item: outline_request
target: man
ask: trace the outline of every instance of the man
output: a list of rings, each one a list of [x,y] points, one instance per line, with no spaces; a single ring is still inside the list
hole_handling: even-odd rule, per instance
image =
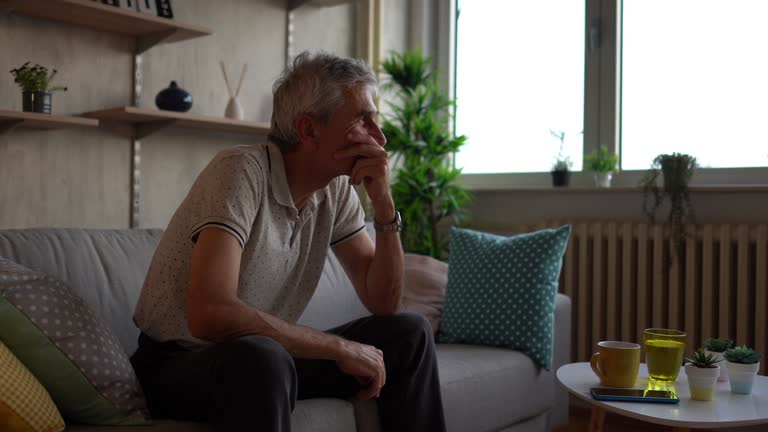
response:
[[[401,226],[390,192],[386,140],[375,121],[376,77],[364,62],[324,55],[300,54],[275,84],[272,121],[268,145],[238,147],[219,153],[202,172],[170,222],[153,258],[134,316],[140,331],[139,348],[131,359],[154,416],[213,422],[223,431],[290,431],[290,415],[297,399],[320,397],[377,398],[383,428],[387,431],[438,431],[445,430],[433,341],[429,324],[419,315],[397,313],[401,297],[403,256],[398,232]],[[295,324],[318,283],[329,247],[333,249],[371,316],[322,332]],[[351,185],[363,184],[373,205],[376,234],[375,247],[365,231],[362,209]]]

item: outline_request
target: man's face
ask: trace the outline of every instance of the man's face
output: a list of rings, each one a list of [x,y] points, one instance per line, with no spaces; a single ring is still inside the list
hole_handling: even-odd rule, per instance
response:
[[[355,137],[361,135],[368,135],[377,143],[383,147],[386,143],[386,139],[375,120],[377,110],[372,98],[369,88],[365,85],[359,85],[344,92],[344,101],[327,124],[316,124],[316,129],[319,152],[323,161],[333,167],[336,175],[349,175],[356,159],[352,158],[337,160],[333,158],[334,153],[359,142]]]

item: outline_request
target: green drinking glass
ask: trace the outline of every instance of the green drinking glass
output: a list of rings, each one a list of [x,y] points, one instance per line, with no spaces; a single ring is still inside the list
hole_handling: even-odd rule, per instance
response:
[[[676,380],[682,364],[685,350],[686,334],[681,331],[669,329],[650,328],[645,330],[643,338],[646,355],[646,363],[650,379],[662,381],[672,382]]]

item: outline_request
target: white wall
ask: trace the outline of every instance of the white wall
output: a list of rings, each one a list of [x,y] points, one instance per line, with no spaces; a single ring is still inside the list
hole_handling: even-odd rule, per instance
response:
[[[19,228],[36,226],[125,228],[129,221],[129,141],[102,129],[74,129],[48,132],[20,130],[0,136],[0,228]],[[283,0],[174,0],[175,19],[212,29],[211,36],[155,47],[143,55],[143,89],[141,107],[154,107],[154,95],[173,80],[192,93],[195,101],[191,113],[222,116],[228,99],[218,63],[221,59],[229,66],[230,76],[239,76],[240,66],[247,61],[250,69],[241,94],[241,101],[248,120],[268,122],[271,114],[271,86],[285,64],[287,2]],[[54,95],[54,113],[73,114],[131,104],[132,38],[11,14],[0,18],[0,70],[3,74],[28,60],[60,69],[60,83],[69,85],[70,91]],[[165,130],[142,140],[140,221],[142,227],[164,227],[200,171],[219,150],[233,145],[251,143],[263,138],[184,130]],[[342,5],[328,8],[304,6],[295,11],[295,47],[297,53],[304,49],[321,49],[342,55],[352,55],[355,47],[354,5]],[[0,79],[0,109],[21,110],[21,94],[9,74]]]

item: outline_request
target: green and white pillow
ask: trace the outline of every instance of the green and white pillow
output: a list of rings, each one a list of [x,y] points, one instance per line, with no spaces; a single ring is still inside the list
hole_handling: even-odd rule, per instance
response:
[[[448,343],[464,343],[505,347],[521,351],[530,357],[536,365],[547,369],[551,367],[555,302],[562,265],[562,259],[566,249],[571,227],[567,225],[557,229],[548,229],[509,237],[451,227],[449,264],[445,303],[438,341]]]
[[[148,423],[148,413],[143,393],[127,356],[110,329],[100,321],[92,310],[63,282],[49,275],[29,269],[0,257],[0,338],[45,387],[65,418],[78,423],[105,425],[136,425]]]

